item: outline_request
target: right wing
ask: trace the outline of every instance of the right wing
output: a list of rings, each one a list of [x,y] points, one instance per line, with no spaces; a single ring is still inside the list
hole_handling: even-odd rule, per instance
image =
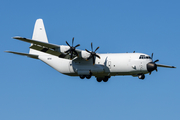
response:
[[[16,39],[26,42],[31,43],[35,45],[45,46],[44,47],[55,49],[53,48],[59,48],[59,45],[52,44],[48,43],[35,40],[28,39],[26,38],[18,37],[14,37],[12,38]]]
[[[57,56],[61,58],[70,59],[70,55],[63,52],[69,49],[69,47],[67,46],[62,46],[54,44],[43,42],[35,40],[28,39],[26,38],[18,37],[14,37],[12,38],[17,39],[22,41],[27,42],[32,44],[30,48],[41,52],[47,53],[52,55]],[[81,51],[80,50],[76,50],[79,55]],[[61,47],[65,48],[66,49],[62,49]],[[75,55],[74,57],[76,57]]]

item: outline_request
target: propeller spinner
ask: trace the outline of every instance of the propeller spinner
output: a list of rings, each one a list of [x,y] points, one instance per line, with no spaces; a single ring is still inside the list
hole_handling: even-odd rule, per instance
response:
[[[76,47],[80,46],[80,44],[79,44],[74,47],[73,48],[74,38],[73,36],[72,41],[72,45],[71,47],[67,41],[66,40],[66,44],[70,47],[67,51],[64,52],[68,54],[70,53],[71,57],[70,55],[70,59],[72,59],[74,53],[77,57],[78,55],[78,53],[76,51]]]
[[[157,68],[156,62],[160,61],[158,59],[153,62],[149,62],[147,65],[147,69],[149,73],[150,75],[151,73],[151,72],[155,70],[158,71]],[[153,59],[153,54],[152,52],[151,58]]]
[[[91,49],[92,51],[91,52],[86,49],[85,49],[89,54],[90,52],[90,56],[85,60],[88,60],[92,58],[93,60],[93,66],[95,63],[95,57],[98,57],[100,60],[100,56],[96,54],[96,52],[99,48],[98,46],[94,52],[93,49],[93,44],[91,42]]]

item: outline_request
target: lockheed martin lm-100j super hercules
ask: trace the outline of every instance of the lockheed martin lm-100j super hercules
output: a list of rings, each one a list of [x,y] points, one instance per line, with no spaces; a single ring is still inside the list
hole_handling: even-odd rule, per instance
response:
[[[89,79],[93,76],[95,76],[98,82],[102,81],[107,82],[108,80],[111,76],[124,75],[131,75],[138,78],[143,80],[145,78],[145,74],[151,74],[151,72],[155,70],[157,71],[157,67],[175,68],[174,66],[170,66],[158,64],[157,63],[159,60],[152,61],[153,56],[153,52],[151,56],[141,53],[112,53],[104,54],[96,53],[96,52],[99,48],[98,46],[94,51],[93,49],[93,45],[91,42],[91,51],[87,50],[88,49],[82,50],[76,49],[80,44],[73,46],[74,41],[74,37],[72,40],[72,45],[71,45],[66,41],[67,46],[63,45],[58,45],[49,43],[47,37],[43,21],[42,19],[37,19],[34,28],[32,39],[29,39],[21,37],[14,37],[12,38],[17,39],[26,42],[31,43],[29,54],[28,53],[24,53],[9,51],[5,51],[7,52],[16,54],[30,57],[31,58],[38,59],[44,62],[61,73],[66,75],[73,76],[78,76],[82,79],[86,78]]]

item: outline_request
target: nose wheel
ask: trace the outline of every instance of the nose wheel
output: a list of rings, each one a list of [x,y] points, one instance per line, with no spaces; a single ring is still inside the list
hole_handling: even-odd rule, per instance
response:
[[[145,77],[145,75],[143,74],[139,74],[138,77],[139,79],[143,80]]]

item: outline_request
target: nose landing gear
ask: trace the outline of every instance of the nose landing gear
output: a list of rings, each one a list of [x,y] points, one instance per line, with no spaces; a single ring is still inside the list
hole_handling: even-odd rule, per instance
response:
[[[138,77],[139,79],[143,80],[145,77],[145,75],[143,74],[139,74]]]

